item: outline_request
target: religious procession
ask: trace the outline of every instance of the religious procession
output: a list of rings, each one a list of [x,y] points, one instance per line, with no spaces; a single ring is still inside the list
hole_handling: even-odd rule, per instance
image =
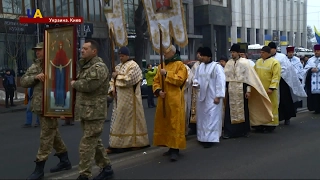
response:
[[[39,42],[31,49],[35,51],[36,59],[20,79],[20,84],[26,91],[27,116],[33,113],[37,115],[37,124],[40,128],[38,150],[34,159],[35,167],[27,180],[54,179],[67,179],[66,177],[79,180],[102,180],[133,177],[133,170],[123,174],[119,172],[141,165],[134,160],[135,153],[143,153],[138,158],[145,163],[157,161],[149,167],[155,171],[162,165],[170,167],[181,162],[194,164],[206,160],[207,156],[196,156],[196,161],[187,155],[188,150],[194,148],[209,149],[209,154],[215,154],[216,147],[221,148],[226,144],[236,144],[245,139],[257,139],[270,135],[277,137],[281,122],[286,128],[293,125],[297,128],[300,124],[290,121],[298,116],[298,109],[302,107],[303,99],[307,99],[307,110],[320,115],[320,87],[319,70],[320,44],[313,45],[314,55],[304,63],[295,54],[295,46],[286,46],[286,53],[279,52],[277,43],[272,41],[260,48],[260,56],[255,62],[247,57],[248,44],[243,47],[243,43],[234,43],[228,51],[229,57],[214,58],[214,50],[209,47],[197,47],[195,62],[191,66],[182,60],[178,47],[188,46],[188,34],[181,0],[172,0],[173,5],[169,7],[161,3],[155,8],[145,8],[155,6],[151,0],[143,0],[152,47],[159,55],[160,63],[155,67],[150,63],[144,71],[131,55],[123,16],[123,7],[121,1],[113,1],[113,11],[106,11],[106,15],[110,44],[105,51],[110,51],[111,67],[108,67],[105,60],[99,56],[99,43],[92,39],[86,39],[81,46],[80,56],[77,60],[67,57],[76,54],[75,45],[66,43],[64,39],[71,40],[77,32],[75,26],[64,26],[45,29],[44,42]],[[65,121],[65,126],[80,124],[81,130],[79,142],[72,136],[72,140],[80,143],[76,152],[72,151],[72,145],[64,142],[71,137],[60,132],[59,120]],[[4,86],[13,89],[14,80],[8,71],[4,80]],[[142,97],[142,84],[145,76],[147,87],[147,108]],[[54,37],[58,48],[54,54],[50,48]],[[150,159],[144,158],[150,151],[161,152]],[[52,166],[51,157],[52,150],[59,163]],[[197,144],[189,147],[189,137],[195,137]],[[101,6],[106,9],[111,1],[101,1]],[[150,119],[146,109],[156,108]],[[137,168],[137,174],[144,174],[147,170]],[[154,122],[151,134],[148,127],[150,121]],[[51,167],[48,171],[54,176],[46,175],[46,165]],[[106,134],[105,122],[111,122]],[[78,157],[77,167],[74,161],[75,153]],[[61,175],[73,169],[77,172]],[[128,154],[127,158],[120,159],[122,154]],[[63,37],[58,37],[57,32],[63,32]],[[106,121],[109,112],[111,119]],[[116,55],[120,61],[116,64]],[[234,149],[227,149],[235,153]],[[125,169],[123,163],[128,164]],[[24,127],[31,126],[26,123]]]

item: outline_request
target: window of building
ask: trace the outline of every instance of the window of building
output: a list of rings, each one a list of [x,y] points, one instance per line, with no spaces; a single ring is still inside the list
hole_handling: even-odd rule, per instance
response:
[[[20,15],[21,14],[26,14],[27,9],[32,9],[33,1],[31,0],[3,0],[1,1],[2,7],[2,9],[1,7],[3,13],[16,14]]]
[[[247,41],[250,45],[251,39],[251,29],[249,28],[247,28]]]
[[[241,38],[241,28],[239,27],[237,27],[237,38]]]
[[[83,5],[83,16],[84,20],[95,22],[100,22],[105,20],[104,15],[100,2],[100,0],[84,0]]]
[[[258,29],[256,29],[256,43],[259,44],[260,44],[260,30]]]
[[[134,22],[135,11],[138,7],[138,1],[136,0],[123,0],[124,4],[124,10],[126,25],[128,32],[134,32],[135,27]]]
[[[83,2],[83,16],[84,20],[88,20],[89,19],[88,16],[88,2],[89,1],[85,0]]]
[[[52,16],[59,17],[70,17],[74,16],[75,8],[74,0],[50,0],[50,9]],[[84,3],[84,7],[85,5],[87,3]],[[87,11],[84,11],[84,15],[85,13]]]

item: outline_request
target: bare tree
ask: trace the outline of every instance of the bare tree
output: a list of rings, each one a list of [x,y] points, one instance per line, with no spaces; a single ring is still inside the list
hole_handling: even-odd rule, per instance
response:
[[[311,49],[313,46],[314,42],[314,38],[315,36],[313,31],[311,27],[312,26],[307,26],[307,48]]]
[[[134,17],[135,31],[136,35],[135,40],[135,59],[141,68],[142,66],[142,60],[144,56],[144,52],[145,46],[144,42],[145,34],[147,31],[147,23],[143,5],[142,0],[137,0],[135,1],[139,1],[138,6],[138,7],[135,11]]]
[[[3,27],[5,31],[5,55],[8,61],[8,65],[10,68],[9,64],[12,64],[11,67],[13,69],[15,76],[16,82],[16,86],[18,81],[18,79],[17,81],[18,73],[18,61],[22,59],[25,52],[24,46],[26,31],[28,25],[26,24],[20,24],[19,21],[19,17],[23,14],[24,14],[23,10],[27,10],[26,9],[31,6],[27,5],[25,8],[21,1],[13,0],[4,0],[2,1],[3,5],[3,13],[0,18],[5,19],[4,22]],[[17,92],[15,92],[15,99],[17,99]]]

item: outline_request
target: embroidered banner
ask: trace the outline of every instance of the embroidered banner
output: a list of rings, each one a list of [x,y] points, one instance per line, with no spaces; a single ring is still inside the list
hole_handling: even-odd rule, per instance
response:
[[[160,51],[160,34],[159,30],[161,27],[162,33],[162,44],[164,48],[168,48],[171,44],[171,38],[174,38],[174,43],[181,47],[185,47],[188,43],[188,37],[186,28],[186,24],[184,14],[184,10],[182,4],[182,0],[143,0],[144,8],[146,13],[148,25],[148,30],[150,35],[150,39],[154,50],[159,53]]]
[[[117,46],[125,46],[128,44],[128,40],[127,35],[125,17],[123,4],[121,0],[100,0],[105,16],[106,17],[109,29],[110,29],[114,32],[114,36],[115,42]]]

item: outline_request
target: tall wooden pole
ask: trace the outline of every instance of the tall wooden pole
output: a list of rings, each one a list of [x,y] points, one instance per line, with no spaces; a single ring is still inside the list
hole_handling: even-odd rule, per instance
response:
[[[161,28],[159,28],[160,38],[160,59],[161,69],[164,69],[163,60],[163,53],[162,38],[162,32]],[[162,92],[165,92],[164,83],[164,76],[161,76],[161,86]],[[164,119],[166,117],[165,102],[165,98],[161,99],[163,100],[163,115]]]
[[[110,28],[109,33],[110,40],[111,56],[111,60],[112,72],[115,72],[115,45],[114,36],[112,28]],[[116,78],[114,78],[114,90],[115,94],[117,93],[116,88]],[[116,106],[117,104],[117,99],[115,96],[114,98],[116,102]]]

